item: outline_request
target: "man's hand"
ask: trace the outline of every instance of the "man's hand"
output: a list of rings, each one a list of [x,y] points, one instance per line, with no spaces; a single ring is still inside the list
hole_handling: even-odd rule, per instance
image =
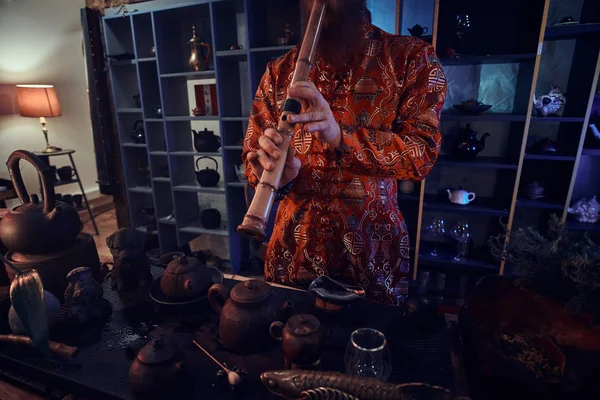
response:
[[[281,157],[281,153],[277,146],[281,143],[283,139],[279,133],[273,128],[268,128],[259,139],[259,144],[261,148],[256,152],[249,152],[247,155],[247,161],[251,164],[253,173],[256,177],[260,179],[264,169],[269,170],[273,170],[275,165],[273,160],[277,160]],[[279,188],[283,187],[297,177],[301,166],[301,161],[297,158],[295,149],[292,145],[288,151],[284,169],[280,183]]]
[[[334,118],[329,105],[317,88],[312,82],[302,81],[296,83],[289,88],[288,92],[289,96],[295,98],[303,100],[303,113],[296,115],[289,115],[288,120],[292,123],[304,123],[303,129],[307,132],[313,133],[316,138],[323,143],[328,143],[338,150],[341,145],[342,138],[340,126]]]

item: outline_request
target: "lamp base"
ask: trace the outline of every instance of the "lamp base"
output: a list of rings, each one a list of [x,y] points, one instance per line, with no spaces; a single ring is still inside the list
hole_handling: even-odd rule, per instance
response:
[[[48,145],[42,152],[43,153],[53,153],[55,152],[62,151],[62,148],[55,146]]]

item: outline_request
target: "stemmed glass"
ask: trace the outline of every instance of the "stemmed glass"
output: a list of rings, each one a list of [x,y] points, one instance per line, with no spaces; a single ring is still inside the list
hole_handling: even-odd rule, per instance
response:
[[[368,328],[361,328],[353,332],[347,347],[345,355],[345,369],[348,374],[375,378],[385,381],[389,376],[392,370],[392,357],[385,336],[380,332],[374,329]]]
[[[426,226],[426,233],[433,237],[446,237],[446,231],[444,219],[434,218],[428,226]],[[430,253],[431,256],[436,257],[438,256],[437,248],[437,244],[434,242],[433,248]]]
[[[468,222],[464,221],[460,221],[451,229],[450,236],[458,242],[457,249],[457,253],[453,259],[455,261],[459,262],[464,261],[467,255],[469,247],[470,237],[471,237],[470,230]]]

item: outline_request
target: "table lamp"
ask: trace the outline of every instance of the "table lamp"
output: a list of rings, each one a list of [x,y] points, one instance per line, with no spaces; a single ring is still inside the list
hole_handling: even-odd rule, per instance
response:
[[[62,115],[60,105],[53,85],[17,85],[17,96],[20,115],[24,117],[32,117],[39,118],[46,141],[46,149],[42,152],[50,153],[62,150],[60,148],[50,145],[48,139],[48,130],[46,127],[46,117],[57,117]]]

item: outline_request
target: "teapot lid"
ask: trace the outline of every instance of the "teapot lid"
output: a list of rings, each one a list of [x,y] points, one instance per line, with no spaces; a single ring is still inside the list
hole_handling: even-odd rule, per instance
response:
[[[193,272],[204,266],[197,258],[184,256],[177,256],[177,255],[173,257],[173,259],[167,266],[165,272],[176,275],[181,275]]]
[[[22,204],[12,209],[13,212],[21,213],[40,212],[45,212],[44,207],[44,203],[40,203],[39,198],[37,194],[31,194],[29,203]]]
[[[288,320],[287,324],[291,332],[296,335],[307,335],[312,333],[316,331],[320,328],[320,324],[319,320],[315,317],[309,314],[298,314],[293,316]]]
[[[271,286],[262,280],[252,279],[237,284],[231,291],[230,295],[233,301],[238,303],[249,304],[259,302],[267,298],[270,294]]]
[[[137,355],[137,359],[141,362],[145,364],[156,364],[164,362],[169,360],[174,357],[176,350],[174,346],[168,339],[159,338],[154,340],[153,340],[147,345],[142,348]]]
[[[67,279],[74,278],[78,277],[85,274],[91,274],[91,268],[83,266],[75,268],[68,273],[66,277]]]

